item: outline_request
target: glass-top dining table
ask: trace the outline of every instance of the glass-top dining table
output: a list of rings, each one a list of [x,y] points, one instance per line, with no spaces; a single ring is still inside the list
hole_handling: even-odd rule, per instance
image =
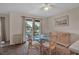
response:
[[[42,42],[45,47],[49,47],[49,42],[50,36],[46,35],[41,35],[33,37],[34,38],[33,41],[37,42],[35,43],[39,42],[41,45],[41,41],[44,41]]]

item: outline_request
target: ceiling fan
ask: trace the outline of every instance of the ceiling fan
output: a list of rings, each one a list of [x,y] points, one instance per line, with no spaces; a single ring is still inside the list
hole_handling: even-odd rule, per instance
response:
[[[53,8],[55,8],[53,7],[57,4],[53,3],[46,3],[42,4],[40,8],[45,11],[47,11]]]

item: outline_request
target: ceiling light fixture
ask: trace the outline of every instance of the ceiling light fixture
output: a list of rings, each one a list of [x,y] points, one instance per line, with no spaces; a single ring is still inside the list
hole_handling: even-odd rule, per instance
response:
[[[45,11],[47,11],[51,9],[54,5],[48,3],[44,3],[43,5],[42,3],[41,9]]]

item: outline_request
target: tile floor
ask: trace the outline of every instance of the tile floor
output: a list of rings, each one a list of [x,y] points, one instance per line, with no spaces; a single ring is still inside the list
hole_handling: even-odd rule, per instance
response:
[[[26,43],[23,44],[15,45],[12,46],[0,47],[0,55],[27,55],[27,53],[28,49]],[[38,50],[34,48],[33,48],[31,52],[29,52],[29,55],[39,55],[40,54],[39,50]]]

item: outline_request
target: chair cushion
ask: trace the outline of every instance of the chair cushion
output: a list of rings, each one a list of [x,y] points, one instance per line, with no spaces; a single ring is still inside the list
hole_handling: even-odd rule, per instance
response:
[[[79,53],[79,40],[77,41],[70,46],[69,48],[72,52]]]

